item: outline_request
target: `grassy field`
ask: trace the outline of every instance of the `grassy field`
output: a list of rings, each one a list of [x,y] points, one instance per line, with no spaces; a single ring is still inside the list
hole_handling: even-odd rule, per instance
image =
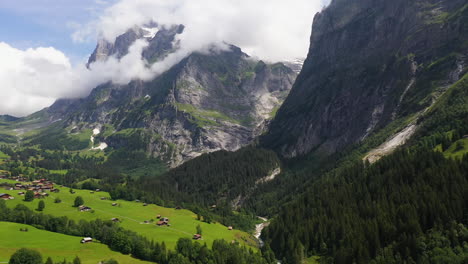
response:
[[[321,259],[317,256],[313,256],[313,257],[308,258],[304,260],[304,264],[317,264],[319,263],[319,259]]]
[[[68,170],[49,170],[49,173],[54,174],[58,174],[63,175],[67,174]]]
[[[151,263],[138,260],[126,255],[112,251],[105,245],[98,243],[80,244],[81,238],[46,231],[37,229],[31,226],[20,224],[4,222],[0,222],[0,251],[0,263],[7,263],[11,255],[19,248],[24,247],[38,250],[42,255],[44,260],[49,256],[56,262],[65,259],[71,262],[76,255],[80,258],[83,264],[95,264],[100,261],[112,258],[122,264],[129,263]],[[28,228],[28,232],[22,232],[18,230],[21,228]]]
[[[0,164],[2,164],[6,161],[5,160],[10,158],[8,155],[0,151]]]
[[[446,157],[457,158],[462,158],[463,156],[464,155],[468,153],[468,138],[464,138],[459,140],[454,143],[444,152],[444,156]]]
[[[7,159],[10,157],[4,153],[0,151],[0,160]]]
[[[203,239],[201,243],[206,242],[210,247],[214,239],[224,239],[228,241],[236,240],[244,244],[255,246],[256,242],[252,236],[244,232],[237,230],[230,231],[224,226],[218,223],[209,224],[197,220],[196,216],[193,212],[186,210],[178,210],[171,208],[166,208],[153,205],[143,206],[142,203],[126,201],[121,201],[101,200],[101,197],[110,198],[109,194],[105,192],[98,192],[92,193],[86,190],[75,190],[76,194],[71,194],[68,188],[59,188],[61,193],[53,193],[48,197],[44,199],[46,206],[43,213],[58,216],[66,216],[72,219],[77,220],[83,219],[85,220],[100,219],[109,220],[113,218],[118,218],[122,221],[120,224],[123,228],[132,230],[152,240],[161,242],[164,241],[169,248],[173,248],[178,239],[182,237],[191,238],[196,231],[196,226],[201,225],[203,232]],[[4,191],[15,197],[15,199],[6,201],[9,207],[13,207],[21,203],[32,209],[36,209],[38,205],[39,200],[37,199],[31,202],[24,202],[23,197],[17,195],[19,191]],[[81,196],[85,200],[85,205],[92,208],[93,212],[80,212],[72,206],[76,196]],[[160,227],[152,223],[145,224],[144,222],[152,219],[157,221],[156,215],[169,218],[171,227]],[[56,197],[61,199],[62,203],[53,203]],[[117,202],[119,206],[112,206],[112,202]],[[8,180],[0,180],[0,182],[15,182]]]

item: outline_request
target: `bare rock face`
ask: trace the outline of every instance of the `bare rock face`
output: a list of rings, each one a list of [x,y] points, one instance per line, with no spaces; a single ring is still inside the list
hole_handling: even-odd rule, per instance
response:
[[[208,53],[193,53],[163,74],[148,82],[133,81],[127,85],[119,85],[108,83],[95,88],[87,98],[76,100],[59,100],[47,110],[54,119],[64,119],[66,127],[100,128],[106,136],[101,136],[100,140],[107,143],[110,148],[144,149],[148,153],[165,161],[171,166],[176,166],[203,153],[221,150],[236,150],[252,142],[255,138],[266,130],[267,125],[289,93],[297,74],[283,63],[269,64],[251,58],[237,47],[229,46],[227,50],[214,49]],[[133,41],[140,38],[146,38],[150,43],[143,53],[144,58],[150,63],[160,60],[178,48],[176,35],[183,32],[183,25],[154,30],[142,29],[133,29],[116,39],[115,43],[99,42],[89,61],[104,60],[111,56],[123,57]]]
[[[460,0],[418,0],[414,1],[400,0],[389,1],[383,0],[334,0],[327,8],[315,16],[312,33],[309,54],[289,96],[272,122],[270,132],[260,140],[264,146],[273,148],[287,158],[305,155],[312,151],[317,151],[329,154],[338,151],[351,144],[358,143],[396,119],[410,116],[430,105],[431,95],[450,77],[448,73],[457,67],[457,61],[465,60],[467,51],[467,34],[466,1]],[[442,61],[447,64],[442,68],[448,70],[436,73],[435,68]]]
[[[177,47],[176,35],[181,34],[184,29],[184,25],[176,25],[169,27],[159,27],[157,23],[150,23],[144,27],[135,27],[128,30],[123,34],[117,37],[113,43],[109,42],[104,39],[99,39],[95,49],[88,61],[88,66],[94,62],[107,60],[110,56],[114,56],[119,59],[128,54],[129,48],[137,39],[144,39],[149,42],[149,46],[143,53],[143,57],[150,62],[154,62],[165,57],[165,56],[174,51]]]

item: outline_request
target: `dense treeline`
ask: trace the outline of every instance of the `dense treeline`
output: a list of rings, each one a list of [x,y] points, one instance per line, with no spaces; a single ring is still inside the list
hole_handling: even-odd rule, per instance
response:
[[[322,262],[327,263],[371,263],[409,263],[435,263],[427,251],[431,249],[427,244],[434,243],[433,234],[439,234],[447,250],[458,256],[459,262],[454,257],[450,263],[465,263],[468,257],[468,233],[466,228],[468,207],[468,156],[460,160],[445,159],[442,154],[428,149],[420,149],[412,151],[402,150],[397,152],[373,165],[358,163],[351,167],[316,181],[302,198],[284,207],[281,213],[264,232],[264,237],[284,263],[301,263],[303,257],[309,255],[323,255]],[[435,253],[444,254],[441,249]]]
[[[181,197],[200,205],[212,205],[224,200],[231,201],[240,195],[247,195],[250,190],[255,186],[255,182],[261,178],[268,176],[273,170],[279,166],[280,162],[275,153],[272,151],[247,147],[236,152],[220,151],[203,155],[197,158],[187,162],[156,179],[147,177],[141,179],[141,186],[143,190],[148,190],[156,192],[163,200],[177,200]]]
[[[12,209],[7,207],[5,201],[0,200],[0,221],[7,221],[28,224],[38,228],[69,235],[91,237],[107,245],[113,250],[118,251],[124,254],[130,254],[136,258],[149,261],[156,262],[160,264],[189,264],[193,263],[214,264],[241,264],[245,263],[258,264],[271,264],[275,263],[274,255],[271,250],[265,249],[261,252],[255,252],[250,249],[234,244],[229,243],[223,240],[214,240],[211,250],[206,244],[202,245],[197,242],[193,243],[191,239],[183,238],[179,240],[175,251],[166,248],[164,242],[160,243],[148,240],[132,231],[126,230],[111,221],[103,221],[99,219],[92,221],[86,221],[82,220],[76,222],[66,217],[57,217],[36,213],[25,206],[21,204]]]
[[[47,170],[61,170],[74,169],[93,170],[98,164],[102,164],[105,160],[104,157],[86,156],[71,152],[59,150],[60,151],[54,151],[31,148],[14,149],[6,145],[0,146],[0,151],[1,151],[10,156],[11,161],[24,163],[33,167],[40,167]]]
[[[468,134],[468,73],[463,78],[450,88],[447,92],[437,103],[427,115],[421,121],[422,125],[413,139],[414,142],[429,147],[434,147],[440,144],[442,145],[442,150],[445,150],[453,142],[467,134]]]
[[[1,134],[0,132],[0,142],[11,144],[12,143],[17,143],[17,138],[14,136],[6,134]]]
[[[402,151],[387,158],[372,167],[382,169],[377,173],[361,164],[350,166],[349,161],[333,171],[333,175],[317,181],[313,179],[305,196],[285,207],[278,219],[274,221],[266,235],[279,257],[285,258],[286,263],[296,263],[301,256],[314,255],[334,256],[330,258],[323,257],[322,262],[351,263],[366,263],[373,259],[378,263],[464,263],[468,262],[464,231],[468,220],[468,216],[461,214],[467,211],[466,158],[460,161],[445,160],[441,153],[432,153],[436,149],[444,152],[455,143],[457,152],[467,148],[459,141],[468,134],[468,75],[466,75],[450,89],[420,121],[418,130],[409,143],[412,152]],[[302,178],[312,179],[317,177],[317,173],[300,171],[293,169],[287,174],[291,181]],[[407,232],[401,229],[405,225],[413,224]],[[458,190],[448,199],[452,187]],[[267,211],[256,203],[254,208]],[[374,195],[389,197],[387,201]],[[370,204],[372,211],[363,205]],[[369,188],[380,184],[381,188]],[[454,234],[458,235],[458,240],[453,238]],[[458,216],[449,212],[458,212]],[[404,216],[402,212],[412,215]]]
[[[214,153],[206,154],[185,163],[179,167],[168,172],[158,177],[142,177],[136,180],[129,178],[125,186],[116,185],[109,191],[112,199],[140,200],[164,206],[171,207],[181,206],[191,210],[200,215],[206,222],[218,221],[226,225],[233,225],[242,230],[248,230],[252,229],[257,218],[252,214],[244,211],[240,214],[232,212],[232,202],[235,198],[248,196],[254,189],[258,179],[268,176],[280,163],[275,153],[271,151],[248,147],[235,152],[219,151]],[[212,204],[217,206],[212,208]]]
[[[88,148],[90,143],[89,138],[85,138],[71,137],[66,128],[61,123],[57,123],[48,127],[41,129],[41,133],[27,137],[24,140],[28,146],[32,146],[39,145],[42,149],[57,150],[69,150],[73,151]]]

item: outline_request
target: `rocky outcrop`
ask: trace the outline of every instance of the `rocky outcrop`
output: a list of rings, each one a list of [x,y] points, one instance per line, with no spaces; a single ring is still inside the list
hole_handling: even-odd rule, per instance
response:
[[[351,144],[358,143],[396,119],[413,115],[431,104],[431,94],[437,91],[449,77],[448,73],[458,66],[456,62],[467,52],[467,37],[466,0],[419,0],[415,1],[397,0],[393,1],[377,0],[333,0],[330,6],[315,16],[309,53],[302,70],[290,94],[271,125],[270,131],[262,140],[262,145],[274,148],[285,157],[294,157],[304,155],[312,151],[318,151],[325,154],[336,152]],[[434,72],[439,63],[444,63],[446,71]]]
[[[130,29],[125,33],[117,37],[113,43],[110,42],[104,39],[99,39],[95,49],[88,61],[88,66],[97,61],[106,61],[111,55],[119,59],[128,54],[130,46],[138,39],[146,39],[149,43],[148,47],[143,52],[143,58],[152,63],[156,62],[175,50],[178,46],[177,45],[176,36],[184,31],[184,25],[176,25],[168,27],[159,27],[157,23],[150,23],[143,27],[135,27]]]

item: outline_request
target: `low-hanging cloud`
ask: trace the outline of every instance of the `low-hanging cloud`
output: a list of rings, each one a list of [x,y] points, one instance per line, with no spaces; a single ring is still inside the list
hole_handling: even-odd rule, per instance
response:
[[[140,26],[151,21],[165,25],[184,24],[186,28],[182,37],[182,46],[189,45],[195,50],[209,44],[225,42],[239,46],[250,54],[266,60],[275,61],[287,59],[305,57],[307,52],[313,15],[324,7],[328,0],[222,0],[122,0],[105,10],[103,15],[97,20],[90,23],[73,34],[73,38],[78,41],[93,39],[98,33],[111,42],[119,35],[123,34],[127,29],[135,25]]]
[[[139,40],[132,45],[128,54],[119,60],[113,57],[106,61],[93,63],[89,70],[84,63],[73,67],[65,54],[51,47],[22,50],[12,47],[6,43],[0,42],[0,87],[2,102],[0,106],[0,114],[8,114],[16,116],[22,116],[32,113],[50,105],[59,98],[74,98],[86,96],[90,90],[100,84],[110,81],[120,84],[125,84],[135,79],[147,80],[153,76],[153,72],[142,58],[142,50],[147,44],[144,40]]]
[[[225,47],[223,43],[235,44],[251,55],[269,61],[277,61],[305,57],[307,53],[313,15],[322,9],[327,0],[196,0],[120,0],[114,5],[106,9],[98,19],[80,27],[72,36],[75,41],[88,41],[100,36],[110,42],[133,26],[142,26],[153,21],[162,26],[185,24],[185,31],[177,37],[179,49],[162,60],[150,66],[142,57],[142,52],[149,43],[145,40],[138,40],[131,46],[127,55],[119,59],[111,57],[104,61],[98,61],[86,68],[85,63],[73,66],[65,54],[53,48],[42,48],[19,50],[5,43],[0,43],[0,80],[3,104],[0,104],[0,114],[8,114],[23,116],[48,106],[59,98],[73,98],[86,96],[97,85],[111,81],[122,85],[136,79],[149,80],[162,73],[194,51],[207,51],[215,45],[220,48]]]

